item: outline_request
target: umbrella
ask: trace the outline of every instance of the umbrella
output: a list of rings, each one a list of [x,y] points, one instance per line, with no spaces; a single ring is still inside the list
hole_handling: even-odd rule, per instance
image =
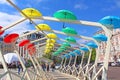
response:
[[[4,55],[5,62],[9,64],[15,62],[19,61],[18,57],[16,53],[8,53]],[[23,62],[25,63],[24,59],[22,57]]]
[[[5,31],[0,31],[0,35],[2,35],[4,32]],[[1,29],[4,27],[0,26],[0,30]]]
[[[49,31],[51,30],[50,26],[49,26],[46,24],[39,24],[36,26],[34,27],[38,30]]]
[[[41,17],[42,15],[39,11],[33,8],[25,8],[27,9],[23,9],[22,12],[27,16],[30,18],[37,17]],[[22,16],[24,16],[23,13]]]
[[[11,33],[13,34],[8,34],[4,39],[3,41],[6,43],[11,43],[16,42],[17,38],[18,40],[19,35],[15,33]]]
[[[107,41],[107,36],[106,36],[102,34],[99,34],[95,35],[92,37],[98,41]]]
[[[114,16],[107,16],[103,18],[99,21],[99,22],[107,27],[107,28],[112,29],[120,28],[120,17]]]
[[[53,16],[56,18],[62,19],[66,19],[75,20],[77,19],[75,15],[70,11],[66,10],[60,10],[56,12],[55,12]],[[64,27],[65,23],[63,23],[63,28],[65,28],[65,25]]]
[[[63,28],[62,31],[63,32],[67,34],[77,35],[77,33],[73,28],[67,27],[65,28]]]
[[[56,39],[57,37],[57,35],[53,33],[49,33],[48,35],[47,33],[47,37],[52,39]]]
[[[88,44],[87,42],[87,46],[91,47],[92,48],[97,48],[98,47],[95,43],[91,42],[89,42]]]
[[[67,37],[66,40],[71,43],[76,43],[76,40],[72,37]]]
[[[24,39],[26,40],[21,41],[19,44],[20,47],[24,46],[30,43],[30,40]]]

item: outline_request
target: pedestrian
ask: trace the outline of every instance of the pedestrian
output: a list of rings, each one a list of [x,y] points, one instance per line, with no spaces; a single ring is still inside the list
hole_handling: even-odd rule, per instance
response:
[[[43,70],[44,72],[46,67],[45,63],[42,63],[41,65]]]
[[[53,61],[51,64],[51,67],[53,73],[55,69],[55,65]]]
[[[50,64],[46,63],[46,71],[49,72],[49,65]]]
[[[18,63],[18,74],[20,74],[21,69],[21,65],[19,61]]]

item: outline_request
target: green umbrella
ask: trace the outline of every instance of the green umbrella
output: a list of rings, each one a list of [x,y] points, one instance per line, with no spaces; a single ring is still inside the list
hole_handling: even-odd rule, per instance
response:
[[[56,18],[60,19],[64,19],[75,20],[77,19],[75,15],[70,11],[66,10],[60,10],[56,12],[55,12],[53,16]],[[64,27],[65,23],[63,23],[63,28],[65,28],[65,25]]]
[[[63,32],[67,34],[77,35],[77,33],[73,28],[67,27],[65,28],[63,28],[62,31]]]
[[[71,43],[76,43],[76,40],[72,37],[67,37],[66,40]]]
[[[65,47],[70,47],[71,45],[69,43],[65,42],[61,45]]]

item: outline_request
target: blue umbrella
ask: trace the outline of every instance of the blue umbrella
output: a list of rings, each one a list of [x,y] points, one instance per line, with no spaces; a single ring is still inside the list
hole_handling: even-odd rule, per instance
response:
[[[97,48],[98,47],[95,43],[91,42],[89,42],[88,44],[87,42],[87,46],[91,47],[92,48]]]
[[[76,54],[72,52],[68,53],[73,56],[72,57],[76,56],[74,55]]]
[[[98,34],[92,37],[98,41],[107,41],[107,36],[106,36],[102,34]]]
[[[98,22],[100,23],[107,27],[107,28],[112,29],[120,28],[120,17],[114,16],[107,16],[103,18]]]
[[[64,57],[68,59],[69,58],[71,57],[67,54],[65,54]]]
[[[78,53],[76,54],[81,55],[81,52],[78,50],[74,50],[73,53]]]
[[[80,50],[82,50],[86,52],[90,51],[87,49],[89,48],[84,47],[80,47]]]

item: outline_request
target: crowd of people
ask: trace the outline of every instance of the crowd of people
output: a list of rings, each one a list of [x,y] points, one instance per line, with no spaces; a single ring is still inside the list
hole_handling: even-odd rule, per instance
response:
[[[53,61],[51,64],[47,63],[43,63],[41,64],[43,71],[45,71],[49,72],[50,70],[53,71],[55,70],[55,63]]]

